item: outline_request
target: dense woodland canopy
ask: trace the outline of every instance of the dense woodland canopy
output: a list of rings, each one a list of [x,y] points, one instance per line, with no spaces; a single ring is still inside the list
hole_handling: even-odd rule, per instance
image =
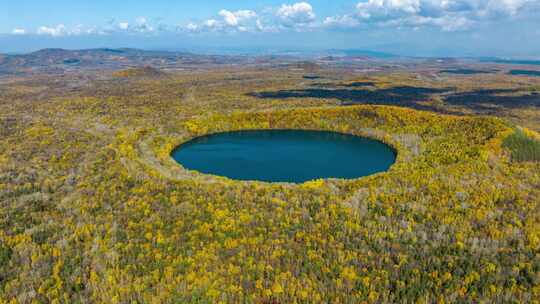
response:
[[[404,74],[366,76],[318,70],[319,78],[289,71],[224,70],[146,76],[141,72],[128,72],[100,80],[46,78],[18,79],[0,84],[0,303],[222,303],[239,302],[251,303],[510,302],[534,302],[540,298],[540,167],[534,147],[538,145],[538,80],[516,76],[478,75],[450,78],[443,83]],[[241,129],[285,129],[333,130],[380,139],[397,149],[398,159],[389,171],[356,180],[317,180],[298,185],[235,181],[185,170],[171,159],[170,152],[180,143],[204,134]],[[380,105],[348,105],[373,102]]]

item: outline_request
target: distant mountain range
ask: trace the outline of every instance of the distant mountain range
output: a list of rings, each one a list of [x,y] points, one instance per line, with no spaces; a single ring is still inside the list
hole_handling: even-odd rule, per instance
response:
[[[302,61],[323,58],[332,58],[331,62],[368,61],[372,59],[389,59],[399,57],[392,54],[366,50],[330,50],[321,52],[311,53],[289,51],[277,52],[273,54],[267,53],[242,54],[230,52],[226,55],[215,55],[210,53],[202,54],[195,54],[187,51],[147,50],[128,48],[122,48],[118,49],[106,48],[76,50],[70,50],[55,48],[48,48],[25,54],[0,54],[0,75],[10,75],[34,73],[46,73],[55,74],[62,73],[72,70],[96,69],[103,70],[114,70],[144,66],[152,66],[160,69],[199,68],[214,65],[238,64],[245,65],[282,65]]]
[[[305,61],[313,61],[325,64],[337,64],[350,67],[354,64],[370,64],[374,61],[385,61],[422,60],[435,63],[455,63],[461,60],[505,64],[540,65],[540,60],[517,60],[497,58],[439,58],[405,57],[389,53],[368,50],[352,49],[332,49],[325,51],[285,51],[273,53],[261,53],[249,55],[245,53],[243,55],[231,53],[226,55],[196,54],[186,51],[144,50],[129,48],[112,49],[108,48],[73,50],[50,48],[24,54],[0,54],[0,75],[10,75],[40,73],[47,74],[60,74],[71,71],[90,70],[116,70],[134,67],[150,66],[160,69],[199,69],[219,65],[239,65],[246,66],[253,65],[280,66]]]
[[[96,49],[75,50],[55,49],[44,49],[34,52],[25,54],[5,55],[4,59],[0,64],[15,64],[22,67],[27,66],[54,65],[62,64],[73,65],[83,65],[116,64],[143,61],[152,59],[174,61],[182,59],[187,60],[195,58],[210,60],[216,57],[210,56],[204,56],[181,52],[156,51],[125,48],[117,49],[102,48]]]
[[[177,51],[144,50],[127,48],[116,49],[104,48],[97,49],[74,50],[58,49],[43,49],[32,53],[11,55],[5,54],[0,56],[0,75],[24,73],[61,73],[71,70],[92,69],[111,70],[148,65],[163,69],[187,68],[192,67],[202,67],[210,65],[265,63],[281,62],[291,60],[288,56],[258,56],[254,57],[234,55],[203,55]]]

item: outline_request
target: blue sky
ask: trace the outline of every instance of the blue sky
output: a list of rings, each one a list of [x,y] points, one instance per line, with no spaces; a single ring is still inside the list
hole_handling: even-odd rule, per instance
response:
[[[243,0],[227,1],[168,1],[164,0],[144,1],[127,0],[119,1],[18,0],[0,1],[0,52],[24,52],[46,47],[81,48],[100,47],[134,47],[156,49],[188,49],[253,48],[269,50],[300,49],[319,50],[337,48],[358,48],[392,52],[406,55],[439,56],[503,56],[540,58],[540,0],[326,0],[296,1],[271,0],[247,1]]]

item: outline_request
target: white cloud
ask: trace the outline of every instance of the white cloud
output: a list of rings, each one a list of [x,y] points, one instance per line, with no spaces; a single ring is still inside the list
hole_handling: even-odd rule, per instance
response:
[[[261,20],[259,19],[257,19],[256,22],[256,26],[257,30],[262,32],[265,31],[265,26],[263,25]]]
[[[204,25],[209,28],[217,28],[219,26],[219,22],[217,20],[213,19],[210,19],[205,21]]]
[[[223,24],[219,21],[215,19],[209,19],[200,23],[190,22],[184,25],[181,25],[177,26],[177,31],[181,32],[194,33],[212,32],[221,31],[223,28]]]
[[[71,28],[67,28],[64,24],[59,24],[53,27],[43,26],[39,27],[35,33],[39,35],[42,35],[55,37],[70,36],[89,35],[93,35],[97,34],[102,35],[111,33],[105,29],[93,26],[94,27],[88,27],[81,24]]]
[[[306,2],[301,2],[291,5],[283,4],[279,9],[276,14],[276,15],[284,26],[291,27],[304,26],[314,21],[316,16],[311,5]]]
[[[12,34],[15,35],[24,35],[26,34],[26,30],[21,28],[15,28],[14,30],[13,28]]]
[[[447,31],[460,30],[466,29],[471,27],[477,22],[493,20],[499,20],[506,17],[512,17],[517,15],[528,7],[538,7],[540,0],[368,0],[357,3],[357,18],[368,22],[394,26],[410,26],[414,27],[423,26],[435,26]]]
[[[345,15],[341,16],[336,16],[328,17],[323,21],[323,25],[326,27],[333,28],[353,28],[357,27],[361,24],[360,23],[357,18],[355,18],[349,15]]]
[[[185,30],[186,29],[191,32],[195,32],[198,31],[199,27],[199,26],[193,23],[189,23],[185,26]]]
[[[119,24],[118,22],[118,27],[122,30],[127,30],[129,27],[129,23],[127,22],[120,22]]]
[[[153,32],[156,30],[155,29],[152,25],[151,26],[146,18],[147,17],[138,17],[134,25],[130,27],[130,29],[136,32],[143,33],[148,33]]]
[[[77,25],[74,29],[69,31],[68,34],[73,35],[80,35],[84,33],[88,33],[87,31],[91,30],[89,29],[85,29],[83,25]]]
[[[55,37],[58,37],[63,36],[68,34],[68,32],[63,24],[60,24],[55,27],[52,27],[42,26],[38,28],[37,33],[39,35],[47,35]]]
[[[518,13],[521,9],[527,5],[539,1],[531,0],[489,0],[486,6],[488,11],[499,12],[505,14],[514,15]]]
[[[425,26],[433,26],[441,28],[444,31],[452,31],[465,30],[471,28],[474,22],[462,16],[451,16],[431,17],[427,17],[414,15],[404,19],[398,21],[399,25],[404,25],[416,27]]]
[[[415,14],[419,12],[420,8],[420,0],[370,0],[367,2],[361,2],[356,5],[357,11],[359,17],[365,19],[375,18],[378,19],[391,18],[395,18],[401,16]]]
[[[126,31],[126,32],[144,34],[151,34],[159,32],[164,32],[169,30],[169,26],[161,22],[161,18],[157,18],[150,20],[145,17],[137,17],[134,22],[122,21],[114,24],[109,28],[109,32]]]
[[[253,20],[258,16],[256,12],[249,10],[230,11],[225,9],[223,9],[218,12],[218,16],[222,19],[211,18],[199,23],[191,22],[185,25],[177,27],[179,31],[187,32],[191,33],[210,32],[244,32],[253,31],[256,27],[256,20]]]
[[[147,19],[144,17],[139,17],[136,19],[136,23],[139,25],[143,25],[147,23]]]
[[[420,0],[370,0],[367,2],[362,2],[358,3],[356,7],[358,12],[358,15],[362,18],[374,18],[388,16],[396,16],[406,14],[416,14],[420,9]]]
[[[279,32],[279,28],[274,25],[273,25],[270,23],[263,23],[263,20],[259,19],[257,19],[254,26],[256,31],[266,33],[274,33]]]
[[[540,0],[357,0],[354,12],[317,19],[313,6],[307,2],[285,3],[278,7],[266,8],[259,11],[249,10],[232,10],[222,9],[213,17],[195,22],[184,23],[176,27],[178,31],[189,33],[217,32],[222,33],[253,32],[259,32],[263,33],[293,30],[300,31],[325,28],[330,29],[342,29],[346,30],[384,26],[389,27],[408,27],[416,29],[423,27],[432,27],[447,31],[453,31],[473,29],[486,23],[492,23],[496,27],[496,22],[511,19],[538,17],[540,10]],[[32,33],[57,37],[69,35],[102,34],[112,34],[118,32],[122,32],[138,34],[152,34],[169,31],[173,29],[157,19],[148,19],[144,17],[140,17],[135,20],[121,21],[112,19],[104,26],[85,27],[81,25],[68,28],[62,24],[54,26],[42,26]],[[22,28],[16,28],[10,33],[14,35],[21,35],[30,33]]]
[[[238,24],[238,20],[235,15],[231,12],[226,10],[221,10],[219,13],[219,15],[223,17],[225,21],[226,24],[232,26],[237,26]]]
[[[254,18],[258,15],[253,11],[249,10],[241,10],[234,12],[232,12],[224,9],[219,12],[219,15],[223,18],[226,25],[234,27],[239,26],[242,21],[248,20],[252,18]]]

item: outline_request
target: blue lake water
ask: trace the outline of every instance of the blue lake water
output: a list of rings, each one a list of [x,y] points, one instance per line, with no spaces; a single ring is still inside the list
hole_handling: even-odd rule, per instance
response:
[[[179,163],[187,169],[194,170],[204,173],[224,176],[238,180],[254,180],[272,182],[288,182],[299,183],[320,178],[337,178],[352,179],[388,170],[395,161],[396,157],[394,150],[387,145],[379,141],[356,136],[332,132],[295,130],[258,130],[256,131],[243,131],[214,134],[196,138],[180,146],[172,152],[172,157]]]

